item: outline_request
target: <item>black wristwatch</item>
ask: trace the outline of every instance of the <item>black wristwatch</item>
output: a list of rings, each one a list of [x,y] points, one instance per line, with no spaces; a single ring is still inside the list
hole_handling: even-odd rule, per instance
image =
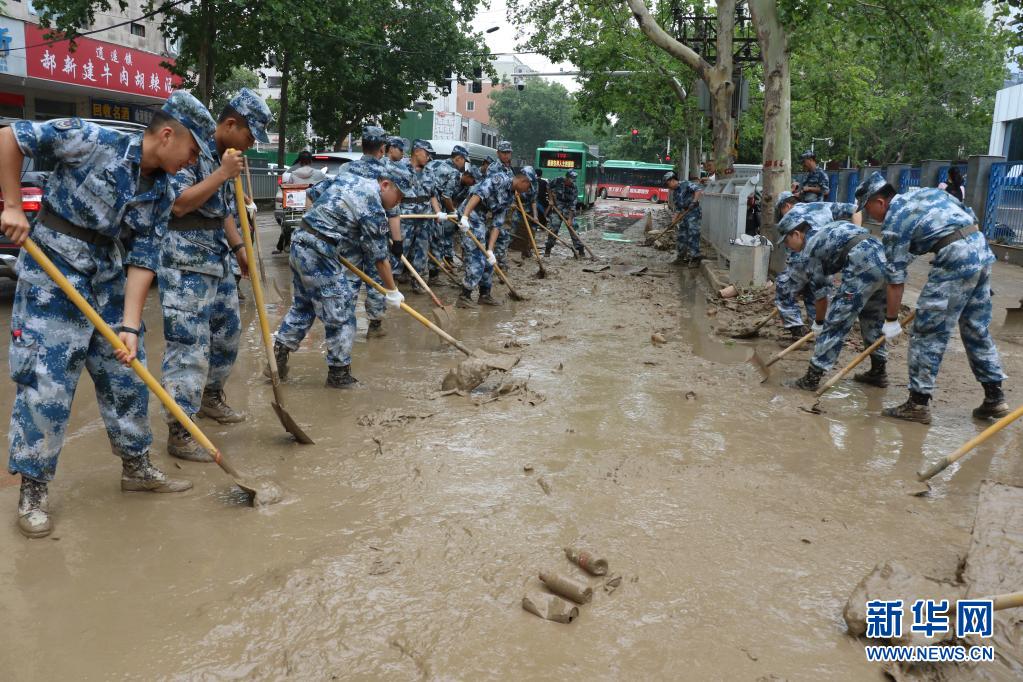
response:
[[[233,256],[235,254],[244,247],[244,243],[243,242],[234,245],[230,247],[230,252]]]
[[[130,327],[122,324],[119,328],[120,333],[121,332],[133,334],[140,337],[140,330],[135,328]]]

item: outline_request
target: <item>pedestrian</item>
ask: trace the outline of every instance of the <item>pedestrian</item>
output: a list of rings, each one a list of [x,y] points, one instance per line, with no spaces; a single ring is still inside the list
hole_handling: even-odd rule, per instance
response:
[[[475,308],[476,304],[471,297],[474,290],[479,289],[478,302],[485,305],[498,306],[501,302],[491,296],[493,266],[498,262],[493,250],[498,237],[499,227],[487,230],[485,215],[488,211],[496,216],[504,214],[511,205],[515,192],[526,192],[529,188],[529,179],[523,174],[493,173],[484,180],[473,187],[460,207],[461,217],[459,224],[463,237],[463,256],[465,263],[465,273],[457,306],[464,308]],[[473,240],[467,235],[470,231],[486,247],[486,253],[481,253]]]
[[[162,242],[158,276],[166,345],[162,366],[162,379],[164,386],[189,417],[204,416],[225,424],[244,422],[246,415],[227,404],[224,389],[237,357],[241,330],[237,285],[230,268],[235,260],[243,277],[249,274],[244,242],[233,215],[235,201],[233,181],[242,171],[242,153],[258,141],[267,142],[266,127],[272,118],[266,103],[254,92],[244,87],[224,108],[206,143],[210,153],[201,157],[196,165],[177,173],[172,180],[177,195],[166,236]],[[198,462],[213,462],[212,458],[168,412],[168,453],[175,457]],[[195,108],[191,102],[169,100],[164,106],[165,112],[195,121],[198,127],[208,128],[209,113]]]
[[[818,167],[814,150],[808,150],[799,156],[803,167],[806,172],[806,176],[802,185],[794,182],[792,191],[798,196],[799,200],[806,203],[824,201],[828,197],[830,189],[830,182],[827,174]]]
[[[935,389],[936,377],[953,328],[958,325],[971,370],[984,389],[984,401],[972,412],[976,419],[1001,418],[1009,413],[1002,389],[1004,375],[998,352],[990,333],[991,315],[991,273],[994,257],[972,211],[939,188],[923,188],[898,194],[880,173],[875,172],[856,189],[857,206],[874,220],[883,223],[882,235],[887,261],[887,311],[882,331],[890,343],[903,332],[898,320],[909,265],[917,255],[932,254],[928,279],[919,296],[908,349],[909,381],[909,399],[901,405],[883,410],[883,416],[931,424],[929,404]]]
[[[810,280],[811,274],[805,253],[786,249],[786,267],[775,279],[776,292],[775,303],[779,311],[784,329],[788,332],[790,338],[781,340],[784,347],[807,334],[800,306],[801,299],[809,320],[815,319],[814,309],[816,298]],[[781,192],[776,202],[775,211],[776,223],[788,217],[799,222],[806,221],[812,226],[806,236],[807,241],[820,229],[834,221],[849,220],[856,224],[862,223],[862,216],[857,214],[856,204],[819,202],[801,203],[796,195],[790,192]]]
[[[556,241],[555,236],[559,234],[563,222],[561,216],[569,223],[573,220],[575,209],[578,199],[578,191],[575,183],[578,173],[574,170],[569,170],[563,178],[553,181],[551,195],[548,200],[554,206],[550,218],[550,230],[552,234],[548,235],[545,245],[545,255],[549,257]],[[574,231],[570,231],[573,246],[580,256],[585,255],[584,247]]]
[[[397,206],[404,194],[413,192],[411,172],[401,164],[390,164],[375,181],[353,174],[341,174],[326,188],[306,214],[293,240],[289,261],[292,273],[293,303],[276,332],[273,350],[280,378],[287,379],[289,355],[297,350],[317,317],[324,323],[328,370],[325,386],[332,388],[347,389],[358,382],[351,372],[351,355],[356,327],[355,300],[339,256],[356,253],[365,254],[372,260],[386,290],[385,302],[393,308],[399,308],[404,298],[395,285],[390,265],[388,243],[389,227],[386,211]]]
[[[791,252],[802,254],[807,266],[815,311],[815,321],[811,328],[815,336],[814,351],[804,376],[785,385],[808,391],[815,391],[823,375],[834,367],[846,338],[858,319],[863,342],[867,347],[881,337],[886,299],[885,276],[886,263],[882,244],[863,227],[847,221],[832,222],[818,229],[796,211],[792,211],[776,226],[783,242]],[[882,388],[887,386],[886,363],[886,350],[883,344],[871,356],[871,370],[855,374],[854,380]],[[841,272],[841,282],[829,305],[828,296],[830,279]]]
[[[464,177],[473,178],[468,160],[469,154],[464,146],[455,144],[448,159],[431,161],[427,166],[427,171],[433,175],[435,195],[441,205],[442,213],[434,226],[430,246],[431,253],[438,259],[451,260],[454,252],[453,239],[456,228],[454,223],[447,218],[456,215],[460,201],[457,197],[466,186],[463,182]],[[431,261],[429,265],[429,278],[431,282],[439,276],[439,268]]]
[[[951,166],[948,171],[947,181],[938,184],[938,188],[943,190],[950,194],[959,202],[965,202],[965,181],[960,170],[956,166]]]
[[[664,182],[673,195],[673,203],[676,214],[672,220],[678,222],[676,236],[676,262],[696,269],[702,261],[700,239],[700,226],[702,215],[702,209],[699,202],[702,197],[703,187],[694,174],[686,183],[682,183],[674,171],[670,171],[664,175]]]
[[[428,140],[416,139],[413,143],[410,158],[399,163],[409,170],[413,179],[413,191],[401,199],[401,215],[441,214],[443,220],[447,223],[447,215],[441,212],[435,186],[436,182],[433,173],[426,168],[434,153],[433,147]],[[417,273],[427,273],[429,261],[428,254],[436,220],[419,218],[411,219],[403,218],[401,222],[404,251],[405,256]],[[406,282],[410,280],[410,275],[399,257],[392,257],[392,269],[398,281]],[[412,278],[412,291],[418,294],[425,293],[419,283]]]
[[[125,133],[74,118],[46,122],[16,121],[0,131],[0,192],[5,198],[0,231],[19,247],[30,233],[34,242],[129,347],[129,354],[117,353],[27,251],[20,252],[11,318],[10,375],[16,387],[9,431],[9,472],[22,476],[16,524],[22,534],[30,538],[46,537],[53,529],[48,506],[48,485],[55,475],[79,378],[84,368],[93,380],[100,412],[114,454],[122,459],[121,490],[169,493],[191,489],[190,481],[169,478],[149,460],[153,434],[148,420],[148,389],[126,364],[135,358],[145,361],[141,307],[159,257],[159,237],[168,221],[174,196],[169,177],[207,153],[201,132],[172,114],[156,112],[144,133]],[[25,156],[54,163],[44,189],[41,208],[32,227],[20,203],[20,174]],[[123,226],[133,233],[132,249],[123,261],[118,242]],[[126,297],[125,261],[134,285],[130,299]],[[171,101],[188,96],[184,93],[172,93]]]
[[[304,185],[310,187],[326,179],[325,173],[319,168],[314,167],[312,152],[303,149],[298,155],[295,167],[289,171],[284,173],[282,177],[282,184]],[[295,228],[282,218],[281,225],[281,234],[273,252],[275,255],[287,252],[290,244],[291,233]]]

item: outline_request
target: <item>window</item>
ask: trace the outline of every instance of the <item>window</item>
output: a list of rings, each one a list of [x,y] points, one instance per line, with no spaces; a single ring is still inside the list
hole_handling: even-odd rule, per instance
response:
[[[471,111],[470,112],[475,110],[475,102],[471,100],[467,101],[466,106],[467,111]]]
[[[146,34],[144,25],[134,22],[130,23],[130,30],[131,34],[137,36],[141,37],[145,37]]]
[[[282,76],[267,76],[267,86],[270,88],[281,88]]]
[[[75,102],[52,100],[36,97],[34,102],[35,108],[35,120],[48,120],[58,118],[77,117],[77,108]]]

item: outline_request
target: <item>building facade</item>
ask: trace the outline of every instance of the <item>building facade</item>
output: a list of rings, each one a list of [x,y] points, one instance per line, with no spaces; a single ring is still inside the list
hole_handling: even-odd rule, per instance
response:
[[[125,12],[97,13],[94,28],[100,31],[77,39],[73,50],[68,40],[46,40],[47,30],[38,26],[38,14],[30,0],[8,0],[5,6],[6,16],[0,17],[0,116],[38,120],[75,116],[147,123],[154,108],[158,107],[181,82],[161,64],[173,63],[177,53],[161,33],[159,17],[128,21],[149,12],[144,2],[131,0]]]

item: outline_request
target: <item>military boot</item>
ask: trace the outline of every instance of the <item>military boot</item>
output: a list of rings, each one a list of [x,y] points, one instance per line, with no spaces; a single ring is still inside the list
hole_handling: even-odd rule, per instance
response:
[[[377,338],[385,336],[386,332],[382,327],[382,320],[376,319],[378,320],[370,320],[366,338]]]
[[[358,383],[357,379],[351,375],[349,364],[344,366],[328,366],[328,374],[325,385],[328,387],[342,389],[349,388]]]
[[[687,265],[688,268],[693,269],[699,268],[702,260],[702,256],[695,256],[690,258]]]
[[[201,407],[199,413],[202,416],[211,418],[222,424],[228,424],[239,423],[245,421],[246,415],[236,410],[228,405],[225,400],[225,394],[223,390],[217,389],[205,388],[202,395]]]
[[[183,460],[206,463],[214,461],[211,455],[195,441],[191,435],[181,424],[174,422],[169,425],[169,433],[167,446],[169,455]]]
[[[930,399],[930,395],[910,391],[910,398],[904,403],[892,408],[885,408],[882,412],[883,416],[927,424],[931,424],[931,415],[928,404]]]
[[[823,371],[810,362],[805,375],[795,380],[790,380],[783,382],[787,387],[810,391],[815,391],[818,387],[820,380],[823,375]]]
[[[455,306],[459,308],[472,309],[477,308],[477,304],[473,301],[471,290],[463,287]]]
[[[502,302],[492,297],[490,290],[481,290],[478,299],[479,304],[491,306],[500,306]]]
[[[291,350],[276,340],[273,347],[273,352],[277,369],[277,373],[280,380],[286,380],[288,373],[288,361]],[[271,379],[269,367],[265,367],[263,372],[264,376]]]
[[[550,258],[552,250],[552,248],[550,245],[546,245],[544,251],[544,257],[546,258]]]
[[[420,285],[419,285],[418,281],[413,281],[411,288],[412,293],[417,294],[425,294],[425,289]]]
[[[869,370],[855,374],[853,380],[857,382],[884,388],[888,386],[888,378],[886,372],[886,359],[876,359],[871,355],[871,366]]]
[[[18,526],[21,533],[27,538],[41,538],[50,534],[53,527],[48,512],[48,492],[47,483],[28,478],[23,475],[21,480],[20,495],[18,510]]]
[[[989,382],[982,384],[985,396],[983,401],[979,407],[975,408],[972,412],[973,418],[982,419],[1000,418],[1009,414],[1010,409],[1004,399],[1004,395],[1001,386],[1001,382]]]
[[[161,493],[173,493],[187,491],[193,487],[192,482],[187,480],[171,478],[151,463],[147,452],[138,457],[122,459],[122,468],[121,487],[122,491],[139,491]]]
[[[782,348],[787,348],[794,342],[799,340],[808,333],[808,329],[803,324],[798,326],[785,328],[785,334],[778,342]]]

